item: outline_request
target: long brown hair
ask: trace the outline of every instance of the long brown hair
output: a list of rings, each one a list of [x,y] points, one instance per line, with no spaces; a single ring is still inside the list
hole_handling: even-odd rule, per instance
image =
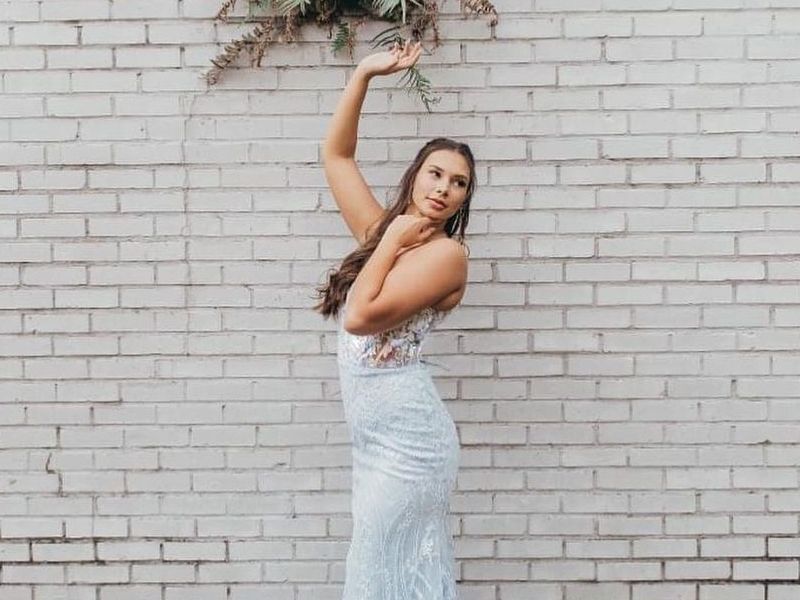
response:
[[[414,181],[426,158],[432,153],[438,150],[451,150],[457,152],[466,159],[469,169],[469,179],[464,202],[459,210],[446,221],[444,229],[448,237],[456,239],[459,243],[464,244],[465,231],[469,220],[470,202],[475,190],[475,164],[473,155],[468,145],[448,138],[435,138],[426,143],[419,151],[414,160],[403,175],[395,201],[385,212],[382,218],[369,228],[364,244],[345,257],[338,269],[328,270],[326,284],[316,288],[320,302],[312,307],[326,318],[337,315],[351,285],[378,245],[390,223],[398,216],[405,213],[411,200]]]

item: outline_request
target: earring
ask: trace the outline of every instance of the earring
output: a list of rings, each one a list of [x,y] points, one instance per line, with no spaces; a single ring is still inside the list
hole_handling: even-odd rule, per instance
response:
[[[463,217],[463,207],[456,212],[454,220],[451,229],[451,234],[457,233],[460,223]]]

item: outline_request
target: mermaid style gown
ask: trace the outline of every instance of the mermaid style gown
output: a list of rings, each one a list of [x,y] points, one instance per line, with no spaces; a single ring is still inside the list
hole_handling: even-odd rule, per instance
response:
[[[337,358],[344,409],[352,444],[352,506],[353,532],[347,555],[343,600],[456,600],[453,542],[449,526],[449,493],[454,489],[460,454],[457,431],[420,356],[420,348],[427,332],[448,314],[431,307],[424,309],[397,327],[379,334],[361,336],[352,334],[343,329],[345,306],[339,314]]]

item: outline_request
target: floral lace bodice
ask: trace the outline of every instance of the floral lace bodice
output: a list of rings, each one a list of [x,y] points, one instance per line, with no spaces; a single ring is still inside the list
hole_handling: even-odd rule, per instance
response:
[[[427,307],[392,329],[377,334],[357,335],[347,332],[343,326],[345,318],[347,299],[339,312],[338,341],[337,355],[339,363],[359,367],[382,368],[395,368],[421,361],[421,348],[427,333],[450,312]]]

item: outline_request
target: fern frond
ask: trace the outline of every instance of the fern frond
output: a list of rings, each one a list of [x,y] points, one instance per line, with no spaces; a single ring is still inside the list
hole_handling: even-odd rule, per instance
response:
[[[435,48],[440,45],[438,22],[438,9],[436,0],[423,0],[423,7],[421,11],[416,11],[412,20],[409,26],[411,34],[411,38],[415,40],[423,40],[429,27],[433,28],[433,47]]]
[[[392,26],[378,33],[371,41],[372,48],[388,47],[407,38],[415,41],[430,40],[429,30],[433,31],[433,49],[440,45],[437,0],[244,0],[247,4],[247,14],[243,22],[255,23],[255,29],[226,45],[221,53],[210,61],[213,66],[204,76],[211,86],[217,82],[224,69],[236,60],[244,50],[250,54],[251,64],[259,66],[268,46],[274,43],[293,42],[302,25],[313,22],[327,29],[334,54],[346,48],[353,59],[357,30],[367,19],[388,21]],[[441,100],[431,94],[430,82],[414,67],[406,71],[404,84],[410,92],[417,92],[429,112],[431,105]],[[497,12],[491,0],[461,0],[463,12],[492,15],[492,24],[497,23]],[[239,0],[218,0],[222,5],[216,16],[217,20],[227,21]],[[345,17],[356,17],[348,22],[342,22]]]
[[[229,12],[234,9],[237,0],[225,0],[225,1],[218,12],[215,17],[216,20],[219,20],[224,22],[227,21]]]
[[[441,97],[432,95],[430,81],[414,66],[406,70],[398,85],[406,88],[407,94],[414,92],[418,94],[427,111],[431,112],[431,105],[441,102]],[[404,83],[407,77],[408,81]]]
[[[364,21],[360,21],[355,23],[339,23],[337,33],[332,45],[332,50],[334,54],[337,53],[346,48],[347,49],[351,60],[353,59],[355,44],[356,44],[356,33],[358,26]]]
[[[466,13],[485,14],[491,14],[492,16],[490,21],[491,25],[496,25],[498,20],[498,14],[493,4],[488,0],[462,0],[462,9],[466,9]]]
[[[305,15],[307,7],[311,4],[311,0],[274,0],[276,8],[281,14],[285,15],[295,10],[299,10],[300,14]]]
[[[402,41],[402,36],[399,34],[400,30],[400,26],[398,25],[380,32],[369,41],[372,43],[372,48],[376,48],[379,46],[391,46],[396,41]]]
[[[341,16],[339,13],[340,11],[337,0],[315,0],[315,11],[314,9],[316,23],[321,26],[327,25],[329,29],[328,36],[330,38],[332,34],[332,30],[333,26],[338,25]]]
[[[247,38],[248,44],[247,49],[251,58],[251,66],[261,66],[261,61],[268,45],[273,41],[272,37],[272,33],[274,29],[274,17],[268,17],[260,28],[257,28],[249,38]]]
[[[405,24],[407,9],[406,0],[373,0],[372,6],[379,16],[386,16],[396,11],[399,6],[401,9],[401,22]]]
[[[348,41],[350,37],[350,30],[349,23],[339,23],[338,26],[336,35],[332,43],[332,52],[337,53],[343,49],[348,45]]]
[[[299,25],[301,25],[300,20],[300,13],[298,10],[294,10],[286,15],[284,20],[282,34],[283,41],[292,42],[296,41],[296,35]]]
[[[204,75],[206,82],[210,85],[215,85],[218,81],[221,74],[228,65],[234,61],[244,48],[244,43],[240,40],[234,40],[225,46],[223,52],[211,60],[213,66]]]
[[[223,70],[236,60],[243,50],[247,50],[252,54],[252,48],[261,39],[271,31],[272,24],[269,20],[266,22],[257,24],[253,30],[244,34],[241,38],[233,41],[226,45],[222,53],[211,60],[213,66],[204,76],[206,81],[211,85],[216,84]]]

